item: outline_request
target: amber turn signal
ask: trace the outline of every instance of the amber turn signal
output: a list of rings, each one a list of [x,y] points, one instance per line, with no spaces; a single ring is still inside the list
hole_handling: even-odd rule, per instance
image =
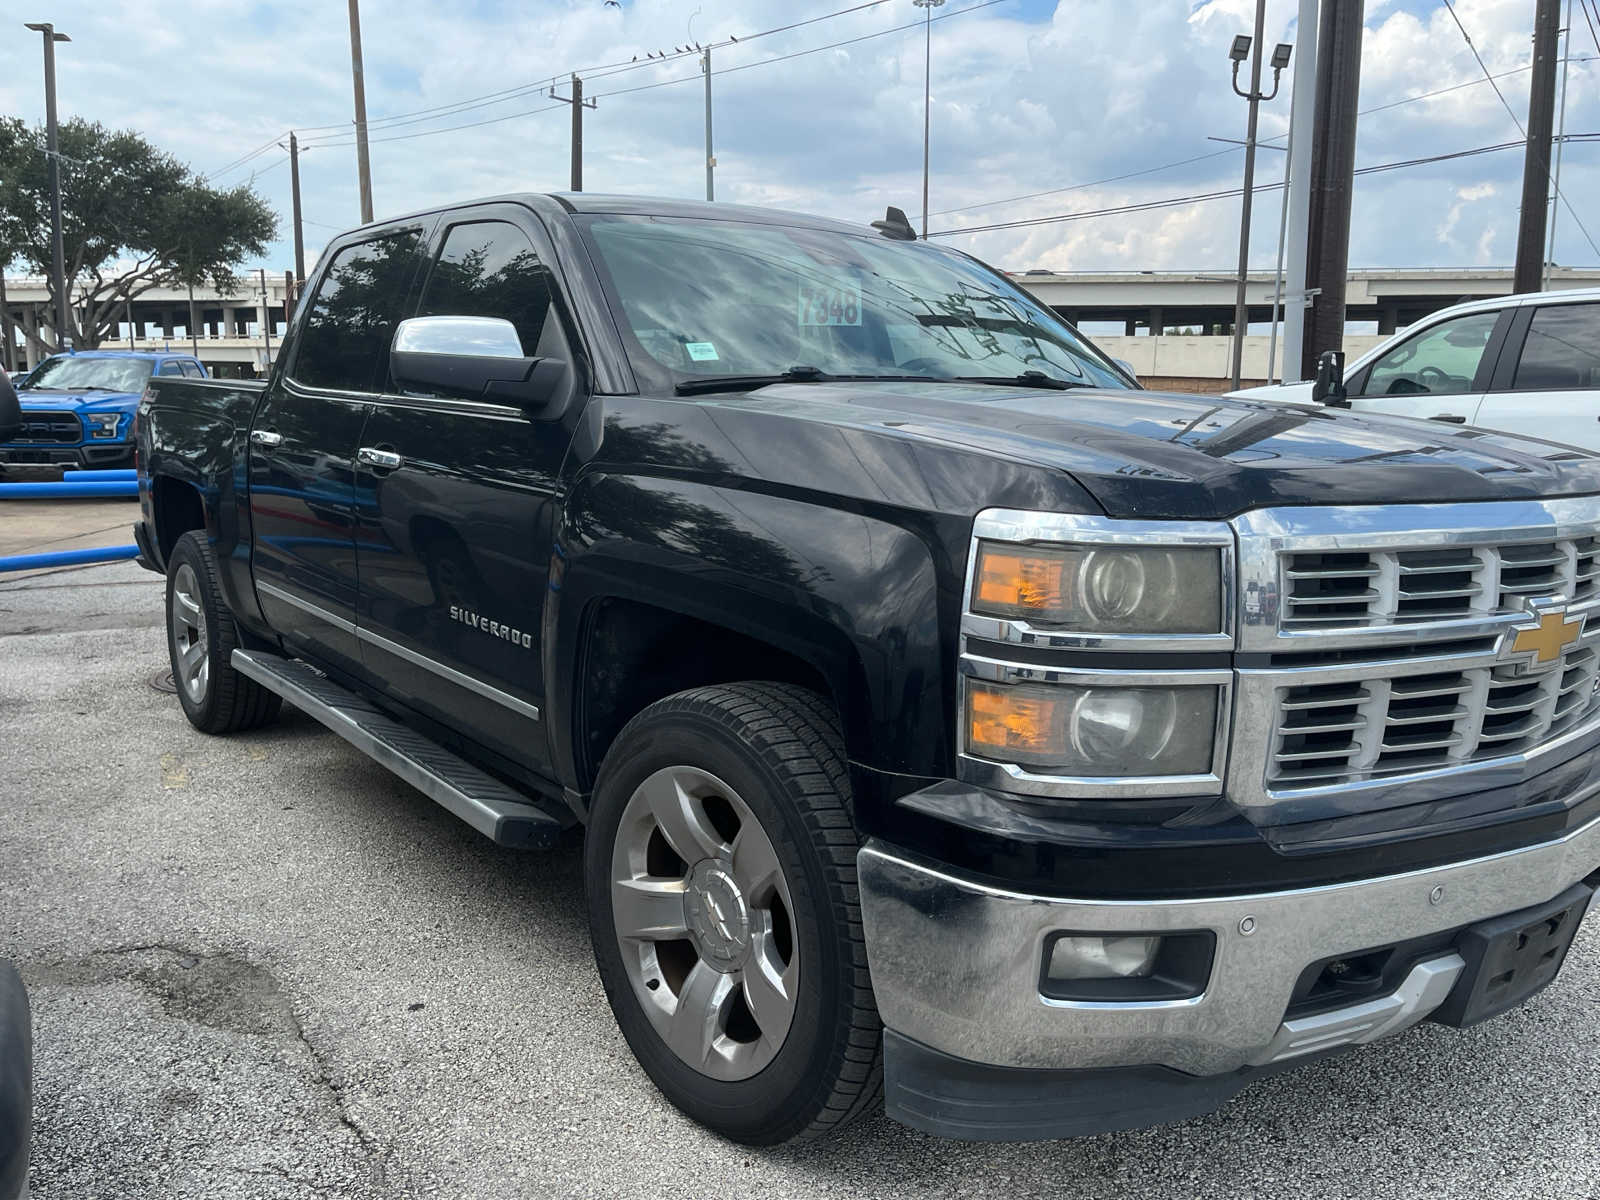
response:
[[[1070,694],[1055,698],[1036,690],[992,686],[974,681],[968,684],[968,748],[974,753],[1003,760],[1063,762],[1068,758],[1064,715],[1072,700]]]
[[[976,598],[982,610],[1020,615],[1036,615],[1058,611],[1066,606],[1069,561],[1065,556],[1046,551],[998,549],[987,544],[981,547],[977,567]]]

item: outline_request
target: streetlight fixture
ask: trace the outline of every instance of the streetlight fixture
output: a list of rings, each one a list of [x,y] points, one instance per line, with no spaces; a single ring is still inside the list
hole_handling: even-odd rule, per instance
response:
[[[1243,345],[1248,323],[1246,293],[1259,103],[1277,96],[1282,71],[1288,64],[1293,49],[1288,43],[1280,43],[1274,49],[1269,60],[1273,71],[1272,92],[1262,93],[1261,82],[1266,0],[1257,0],[1253,36],[1236,35],[1228,52],[1232,65],[1232,86],[1236,94],[1248,101],[1249,108],[1241,215],[1241,227],[1232,348],[1231,386],[1235,391],[1240,387]],[[1241,65],[1247,57],[1251,62],[1250,90],[1241,90],[1238,77]]]
[[[57,341],[59,349],[66,350],[69,339],[69,301],[65,278],[55,76],[54,43],[71,41],[70,36],[56,31],[51,23],[26,23],[26,28],[43,35],[46,108],[48,172],[51,197],[52,243],[52,280],[57,299]]]
[[[925,13],[925,73],[923,171],[922,202],[922,237],[925,241],[928,236],[929,180],[930,84],[931,76],[931,28],[932,10],[943,5],[946,0],[912,0],[915,6],[923,9]]]

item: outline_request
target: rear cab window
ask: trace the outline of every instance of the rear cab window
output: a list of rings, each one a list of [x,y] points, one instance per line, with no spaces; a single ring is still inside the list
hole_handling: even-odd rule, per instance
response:
[[[1541,305],[1533,314],[1523,346],[1512,385],[1513,390],[1569,390],[1600,389],[1600,304]]]

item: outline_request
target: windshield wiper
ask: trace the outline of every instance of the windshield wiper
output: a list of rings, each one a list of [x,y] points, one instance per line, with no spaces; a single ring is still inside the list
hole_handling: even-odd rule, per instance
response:
[[[675,394],[690,395],[727,391],[745,391],[782,383],[907,381],[920,382],[942,382],[945,378],[911,374],[832,374],[810,365],[798,365],[774,374],[716,376],[684,380],[675,385]]]
[[[1014,376],[968,376],[954,377],[959,382],[987,384],[1001,384],[1055,390],[1063,390],[1093,386],[1086,383],[1065,380],[1057,378],[1036,370],[1028,370]]]
[[[81,392],[97,391],[100,392],[118,392],[126,389],[122,389],[109,387],[102,385],[85,385],[75,389]]]

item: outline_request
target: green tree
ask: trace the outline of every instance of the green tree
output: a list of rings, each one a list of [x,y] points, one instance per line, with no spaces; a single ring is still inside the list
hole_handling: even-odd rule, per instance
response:
[[[213,189],[183,164],[133,131],[111,131],[102,125],[75,119],[59,126],[64,256],[71,300],[69,334],[78,346],[91,347],[113,338],[128,301],[158,286],[210,284],[225,291],[234,287],[233,269],[248,257],[262,255],[277,233],[277,215],[247,184],[228,189]],[[0,119],[0,245],[14,246],[17,256],[47,278],[51,272],[50,194],[45,132],[16,119]],[[52,313],[56,301],[51,281]]]

